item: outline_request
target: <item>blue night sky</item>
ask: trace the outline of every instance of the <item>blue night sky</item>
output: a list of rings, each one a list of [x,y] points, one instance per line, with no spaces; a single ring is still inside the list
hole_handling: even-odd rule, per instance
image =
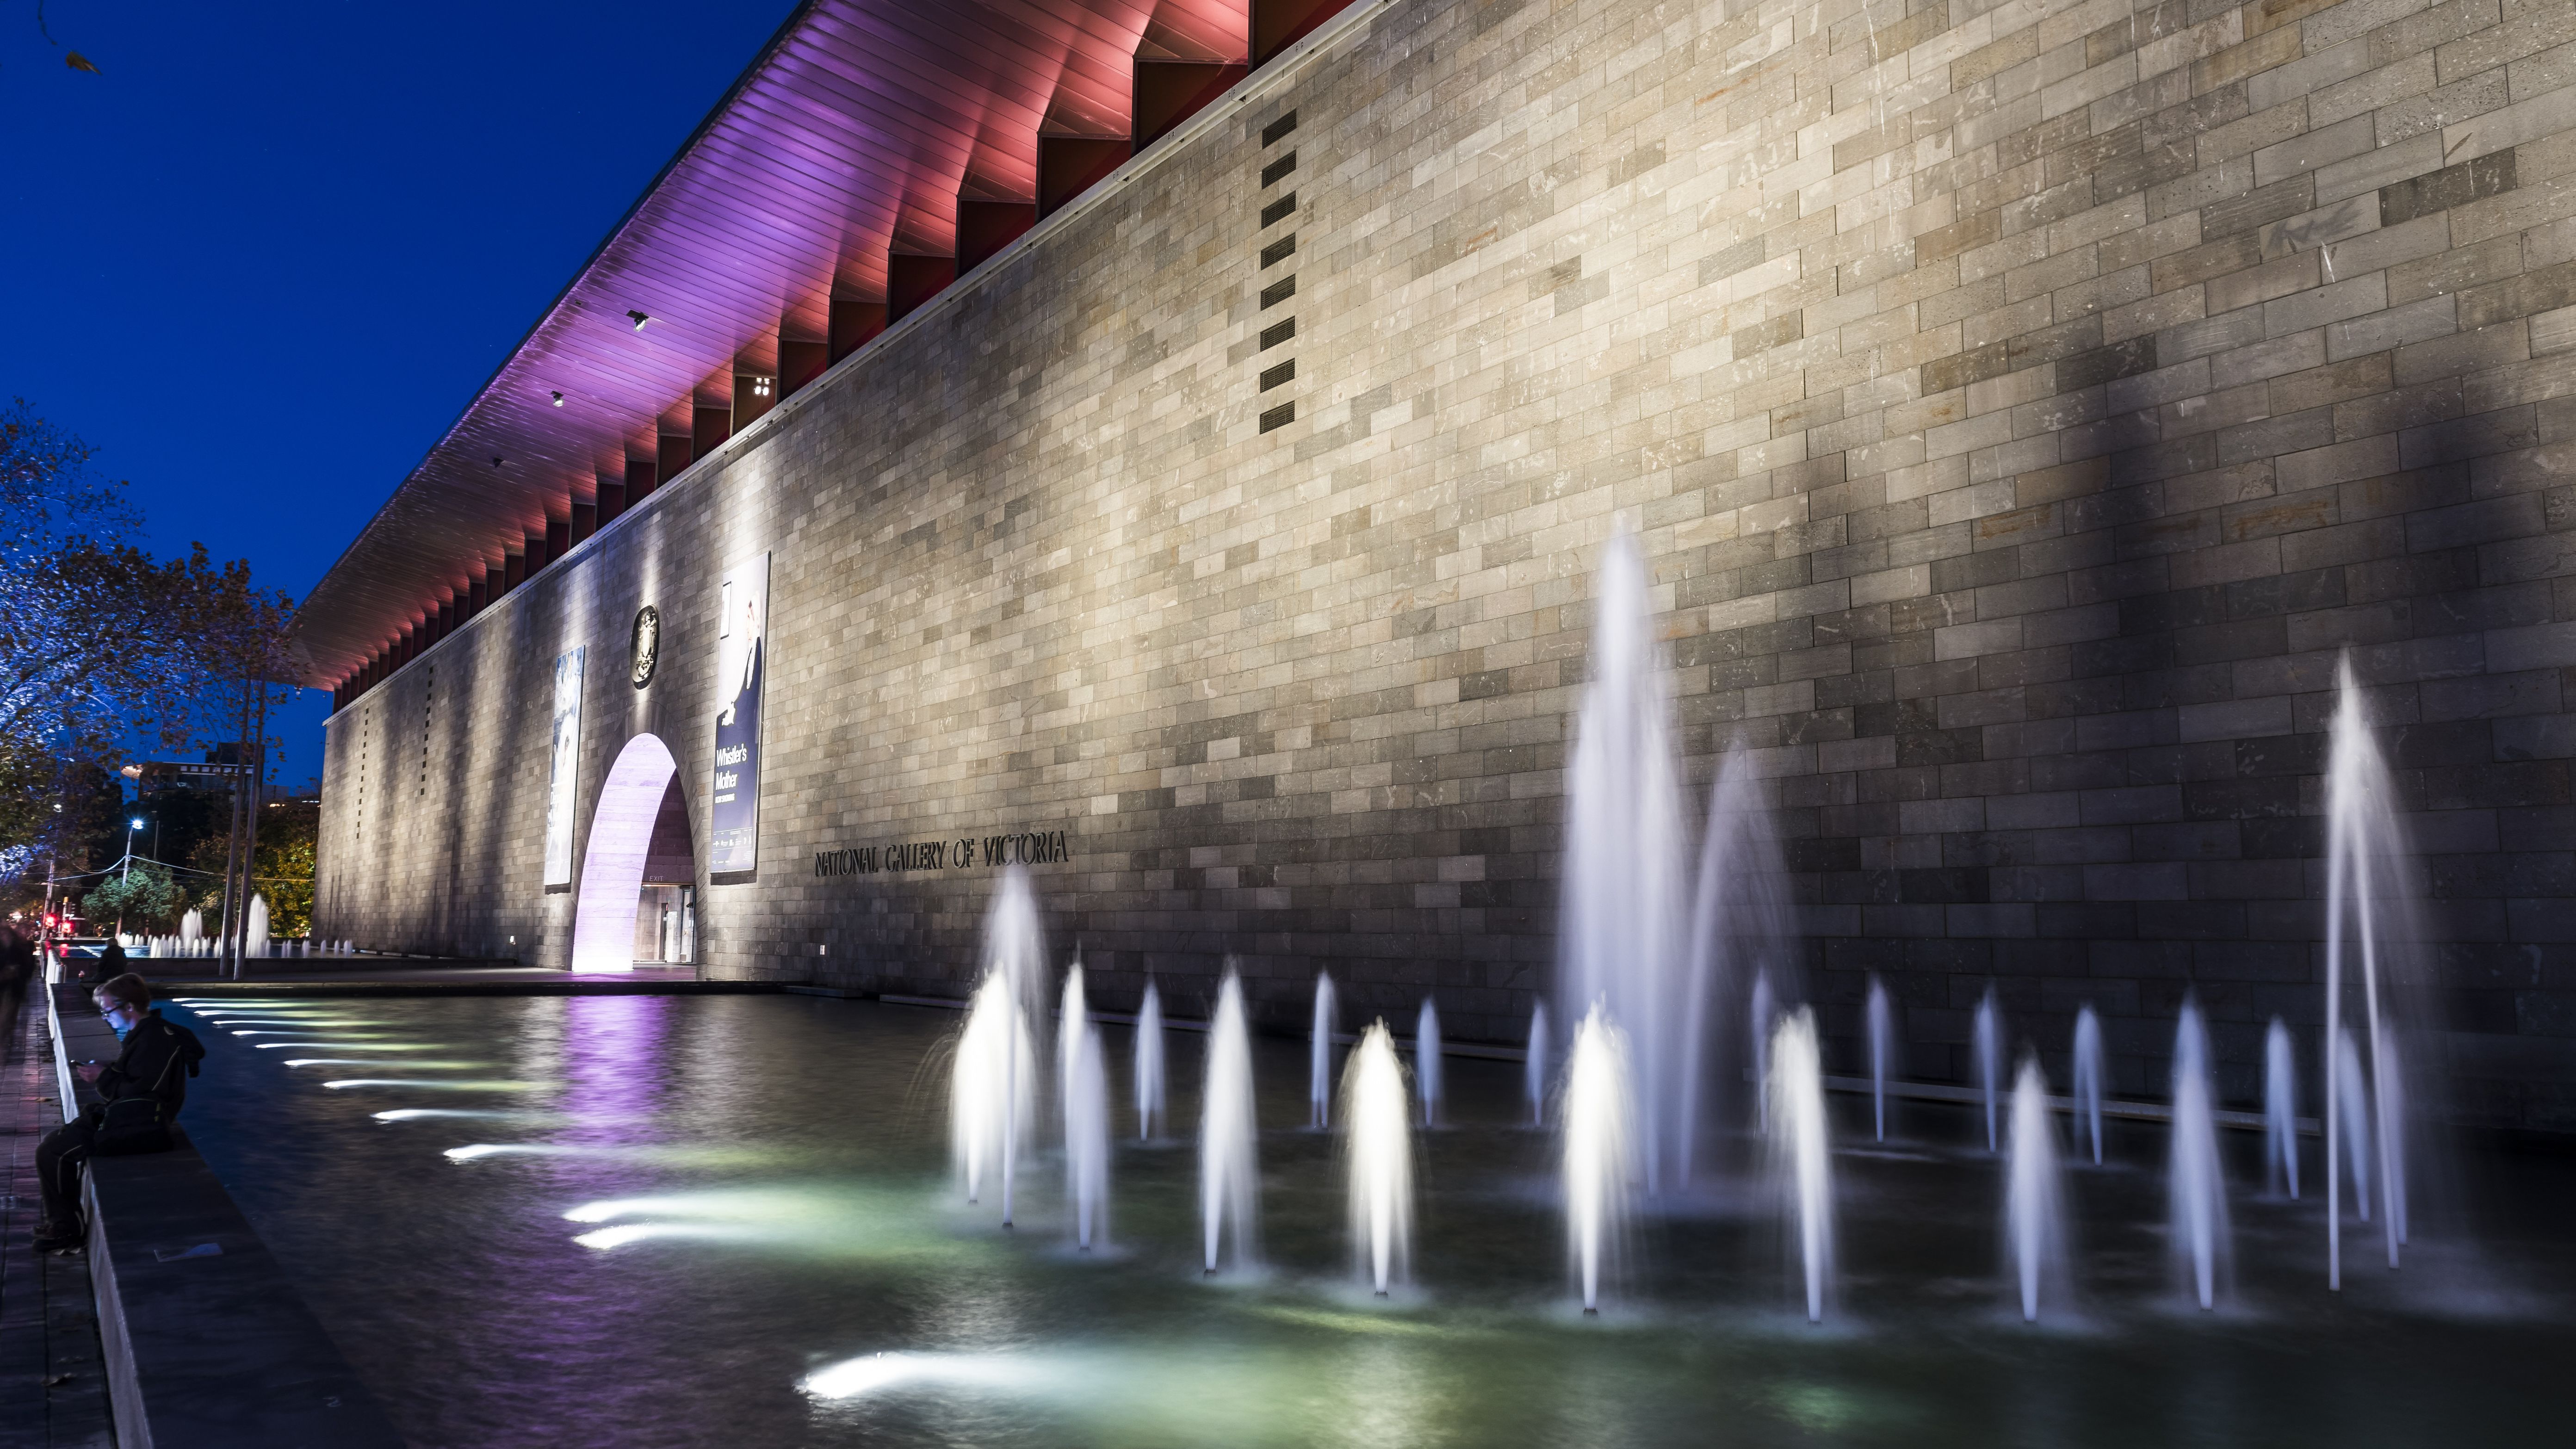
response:
[[[793,9],[792,2],[499,4],[470,0],[421,7],[273,0],[257,5],[49,0],[47,45],[30,2],[0,8],[0,133],[12,138],[7,226],[0,228],[0,388],[94,444],[101,473],[130,480],[155,549],[169,555],[202,540],[217,558],[248,558],[262,584],[304,596]],[[318,774],[327,693],[309,690],[274,729],[287,747],[277,778],[292,786]],[[64,51],[82,52],[103,74],[68,69]]]

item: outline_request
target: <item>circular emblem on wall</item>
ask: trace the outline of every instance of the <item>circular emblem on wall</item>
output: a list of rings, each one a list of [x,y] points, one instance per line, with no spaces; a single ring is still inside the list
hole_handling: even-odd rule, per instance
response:
[[[630,644],[630,681],[636,689],[643,689],[651,682],[657,666],[660,623],[657,609],[649,604],[639,609],[633,621]]]

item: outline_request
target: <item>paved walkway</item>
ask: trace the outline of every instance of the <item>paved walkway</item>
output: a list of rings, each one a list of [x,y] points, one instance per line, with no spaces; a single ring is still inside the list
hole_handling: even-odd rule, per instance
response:
[[[0,1043],[0,1165],[5,1165],[6,1183],[0,1186],[0,1449],[104,1449],[112,1444],[107,1388],[86,1257],[35,1254],[28,1238],[42,1211],[33,1159],[38,1141],[61,1120],[41,999],[30,999],[11,1039]]]

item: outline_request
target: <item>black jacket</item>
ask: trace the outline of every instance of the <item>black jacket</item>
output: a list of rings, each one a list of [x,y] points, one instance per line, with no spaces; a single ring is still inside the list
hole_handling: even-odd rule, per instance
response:
[[[103,1070],[95,1085],[102,1103],[154,1093],[157,1086],[163,1103],[163,1121],[174,1119],[184,1101],[187,1078],[195,1076],[206,1050],[190,1030],[166,1021],[156,1009],[126,1033],[118,1059]]]

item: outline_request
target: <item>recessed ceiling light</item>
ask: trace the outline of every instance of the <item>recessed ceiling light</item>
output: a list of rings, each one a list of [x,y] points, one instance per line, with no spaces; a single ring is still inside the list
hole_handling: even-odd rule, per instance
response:
[[[559,408],[564,406],[565,396],[560,390],[551,392],[552,405]]]
[[[630,310],[626,314],[633,322],[634,331],[641,332],[652,319],[648,314],[640,310]]]

